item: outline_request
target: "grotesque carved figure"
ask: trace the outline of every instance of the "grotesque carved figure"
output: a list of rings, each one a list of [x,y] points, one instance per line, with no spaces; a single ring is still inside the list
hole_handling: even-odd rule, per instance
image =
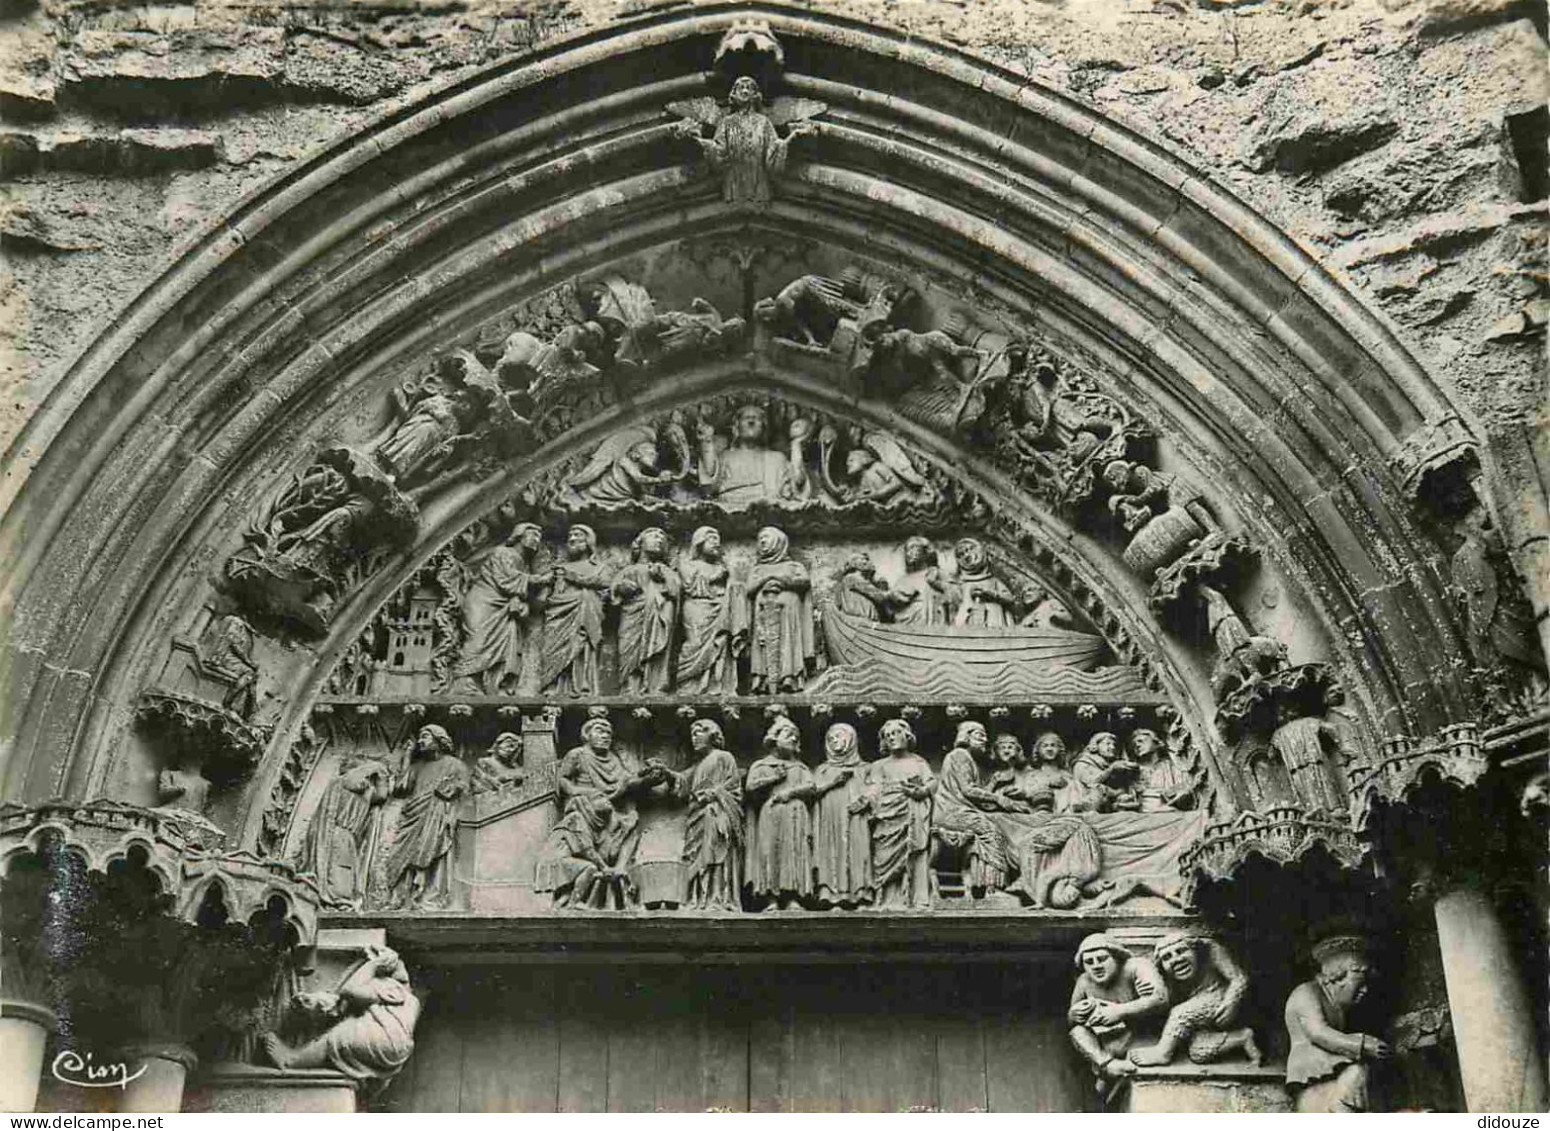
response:
[[[850,808],[865,788],[865,765],[860,755],[858,734],[848,722],[831,724],[824,739],[825,760],[812,772],[817,799],[813,815],[814,864],[816,881],[815,894],[819,906],[849,908],[871,903],[876,895],[871,876],[871,854],[868,824],[865,815]]]
[[[1138,766],[1137,789],[1141,812],[1154,812],[1189,808],[1192,802],[1192,785],[1180,772],[1163,740],[1156,731],[1148,728],[1138,728],[1131,734],[1129,742],[1133,761]]]
[[[736,584],[723,560],[720,533],[708,525],[693,532],[687,557],[680,565],[683,640],[678,654],[676,684],[681,692],[735,694],[736,688],[735,656],[747,645],[747,602],[741,587]]]
[[[892,587],[897,603],[895,617],[896,623],[925,626],[947,624],[949,610],[949,587],[938,565],[936,552],[929,539],[917,534],[907,539],[903,546],[904,574]]]
[[[1166,1011],[1170,999],[1157,971],[1149,960],[1135,955],[1109,935],[1099,933],[1084,937],[1074,957],[1079,972],[1072,993],[1068,1014],[1071,1042],[1092,1066],[1102,1091],[1105,1081],[1135,1074],[1136,1066],[1125,1058],[1140,1025]]]
[[[1211,586],[1201,585],[1199,590],[1206,607],[1208,628],[1213,638],[1218,655],[1212,671],[1212,689],[1218,701],[1234,690],[1260,677],[1284,668],[1287,663],[1287,654],[1284,646],[1272,638],[1252,634],[1225,596]]]
[[[222,706],[245,719],[251,715],[255,704],[255,685],[258,669],[253,657],[254,631],[241,616],[229,614],[219,618],[208,631],[199,649],[199,661],[205,672],[226,683],[229,687],[222,699]]]
[[[769,326],[775,336],[817,347],[828,347],[841,318],[856,318],[862,305],[848,294],[845,281],[817,275],[804,275],[787,284],[775,296],[762,298],[754,306],[754,317]]]
[[[985,409],[980,350],[959,344],[941,329],[922,333],[907,329],[883,330],[875,336],[868,381],[875,393],[892,401],[904,416],[925,426],[950,433],[971,428]],[[971,359],[976,362],[972,376],[964,376],[960,363]]]
[[[953,622],[956,626],[1003,628],[1016,626],[1019,600],[1011,588],[993,572],[984,544],[977,538],[962,538],[956,544],[957,572],[952,582],[950,593],[954,606]]]
[[[1133,537],[1123,554],[1127,564],[1148,579],[1160,568],[1176,560],[1194,543],[1221,527],[1199,496],[1185,491],[1176,477],[1157,472],[1143,464],[1113,459],[1104,468],[1103,479],[1112,491],[1107,505]]]
[[[687,802],[682,859],[684,865],[687,906],[703,909],[739,910],[743,876],[745,836],[741,769],[728,749],[721,725],[710,719],[696,719],[690,729],[691,746],[699,760],[691,770],[675,775],[677,794]]]
[[[764,527],[756,537],[757,559],[746,581],[749,602],[751,691],[755,694],[774,694],[800,690],[816,655],[815,638],[810,596],[811,577],[806,566],[790,557],[788,535],[775,527]]]
[[[271,1061],[281,1070],[331,1069],[356,1080],[381,1085],[392,1079],[406,1064],[414,1048],[413,1035],[421,1005],[409,985],[408,973],[396,952],[384,946],[370,946],[363,960],[346,973],[333,992],[296,994],[290,1006],[307,1020],[328,1024],[325,1031],[295,1048],[287,1045],[275,1031],[264,1034],[263,1045]]]
[[[985,812],[1014,808],[1015,804],[991,791],[981,783],[981,763],[988,755],[988,734],[983,724],[973,720],[965,720],[958,725],[954,747],[945,755],[934,800],[933,829],[942,842],[964,850],[968,865],[965,871],[965,884],[977,896],[1006,887],[1010,869],[1004,837]]]
[[[815,126],[807,120],[827,110],[823,103],[786,97],[778,98],[766,110],[758,81],[745,75],[734,82],[729,95],[729,108],[721,109],[709,98],[670,103],[666,109],[684,120],[677,126],[681,136],[693,138],[713,167],[723,174],[723,199],[730,203],[768,203],[772,198],[771,177],[784,168],[790,141],[815,131]],[[786,137],[782,138],[777,127],[789,124]],[[701,131],[708,126],[715,132],[708,138]]]
[[[564,560],[555,564],[543,586],[544,635],[540,656],[538,685],[542,691],[579,697],[597,692],[599,685],[599,655],[602,643],[604,607],[610,593],[612,577],[596,556],[597,538],[591,526],[575,525],[567,533]]]
[[[871,831],[872,873],[880,908],[922,908],[930,906],[929,849],[932,799],[938,784],[927,762],[917,754],[915,732],[905,720],[898,718],[887,721],[879,731],[879,744],[883,757],[868,766],[865,791],[851,804],[850,811],[868,816]]]
[[[537,865],[534,891],[552,893],[556,907],[623,908],[634,901],[637,893],[628,873],[638,842],[637,797],[673,779],[671,773],[657,761],[642,763],[632,754],[613,749],[613,727],[605,717],[591,717],[581,728],[582,745],[571,749],[562,760],[557,775],[557,800],[562,814],[550,833]]]
[[[1290,1043],[1285,1076],[1298,1112],[1365,1112],[1369,1110],[1368,1081],[1370,1062],[1389,1059],[1393,1051],[1385,1041],[1366,1033],[1350,1031],[1351,1014],[1367,996],[1370,970],[1365,940],[1351,935],[1325,939],[1312,949],[1320,970],[1315,978],[1296,987],[1286,1002],[1285,1017]]]
[[[1167,994],[1172,1004],[1160,1038],[1157,1044],[1134,1049],[1128,1055],[1135,1065],[1152,1066],[1171,1064],[1182,1050],[1196,1064],[1214,1063],[1241,1052],[1252,1065],[1260,1064],[1260,1053],[1251,1028],[1234,1026],[1248,986],[1247,976],[1220,942],[1186,931],[1172,933],[1158,943],[1153,958],[1164,978]]]
[[[682,593],[682,579],[668,562],[668,537],[662,529],[653,526],[639,533],[632,544],[632,563],[618,572],[611,590],[620,607],[618,636],[620,676],[624,694],[662,694],[670,690],[673,672],[670,661]]]
[[[534,569],[543,534],[537,525],[525,522],[517,524],[502,544],[489,552],[463,598],[461,610],[463,642],[453,673],[454,690],[464,694],[509,695],[516,693],[521,676],[534,595],[546,579]]]
[[[453,743],[445,728],[429,723],[420,729],[410,755],[410,765],[393,792],[408,798],[402,806],[386,866],[393,908],[445,907],[450,898],[451,856],[455,841],[457,805],[469,787],[470,776],[467,766],[455,755]]]
[[[1347,804],[1330,765],[1331,754],[1338,749],[1338,734],[1334,727],[1320,718],[1302,717],[1293,703],[1282,703],[1279,707],[1279,724],[1270,739],[1271,748],[1284,764],[1297,799],[1311,812],[1321,811],[1333,814],[1344,811]]]
[[[511,732],[503,732],[497,736],[488,753],[477,760],[473,772],[473,793],[479,793],[500,791],[523,784],[526,775],[522,767],[523,741],[521,735]]]
[[[340,770],[326,788],[310,824],[302,847],[299,868],[316,876],[321,893],[331,903],[358,906],[365,892],[366,855],[372,819],[390,795],[392,774],[380,760],[368,759]]]
[[[1078,812],[1105,812],[1137,810],[1141,807],[1135,783],[1141,767],[1120,755],[1117,737],[1109,732],[1098,732],[1091,737],[1087,745],[1074,761],[1072,769],[1071,809]]]
[[[766,754],[750,766],[744,791],[757,811],[749,834],[747,880],[754,898],[768,901],[767,909],[787,910],[798,906],[812,894],[813,872],[811,821],[808,805],[816,793],[813,775],[800,758],[800,732],[795,722],[785,715],[776,718],[763,737]]]
[[[768,417],[765,409],[757,404],[747,404],[736,410],[733,423],[734,436],[729,445],[709,421],[702,421],[699,427],[700,456],[698,464],[698,482],[709,498],[732,507],[765,501],[800,501],[810,497],[811,487],[802,453],[810,423],[801,419],[792,422],[790,437],[791,455],[768,448]]]

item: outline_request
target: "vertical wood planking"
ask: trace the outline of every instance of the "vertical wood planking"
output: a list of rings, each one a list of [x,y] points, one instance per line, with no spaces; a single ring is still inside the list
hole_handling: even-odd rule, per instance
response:
[[[749,1023],[751,1015],[737,970],[723,968],[716,973],[699,1015],[700,1059],[704,1101],[707,1110],[742,1112],[750,1111],[749,1076]]]
[[[450,987],[433,986],[424,991],[428,1005],[415,1030],[415,1047],[413,1058],[416,1064],[414,1095],[407,1109],[418,1112],[460,1112],[466,1016],[462,995]]]
[[[989,1110],[985,1037],[982,1006],[976,993],[978,986],[974,979],[983,974],[979,966],[950,970],[945,986],[947,997],[938,1002],[939,1013],[932,1019],[935,1032],[938,1088],[938,1105],[943,1112],[983,1112]]]
[[[749,1028],[749,1110],[753,1112],[787,1112],[792,1110],[793,1008],[790,999],[793,990],[788,978],[784,986],[766,970],[751,973],[753,984],[750,996],[751,1014]]]
[[[601,1011],[614,987],[604,971],[591,968],[578,968],[565,973],[557,994],[559,1043],[557,1107],[560,1112],[604,1112],[608,1110],[609,1048],[609,1022]]]
[[[843,1062],[841,1031],[844,1016],[836,1015],[843,1006],[830,981],[816,986],[803,987],[808,991],[793,1011],[793,1029],[792,1100],[793,1110],[805,1112],[839,1112],[844,1110],[846,1076]]]
[[[547,970],[518,968],[479,982],[471,1006],[468,1035],[465,1046],[462,1103],[464,1111],[509,1112],[555,1112],[557,1104],[559,1051],[553,973]]]
[[[664,979],[659,971],[625,971],[618,980],[616,992],[604,1003],[606,1015],[610,1018],[608,1045],[607,1109],[611,1112],[652,1112],[656,1106],[656,1044],[659,1039],[658,1018],[653,1008],[655,991],[664,988]]]

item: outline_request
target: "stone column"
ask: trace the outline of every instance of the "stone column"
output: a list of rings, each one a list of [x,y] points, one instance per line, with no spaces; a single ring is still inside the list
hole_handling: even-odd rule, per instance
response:
[[[198,1065],[197,1056],[186,1046],[174,1043],[153,1043],[128,1047],[123,1050],[123,1059],[132,1073],[142,1064],[144,1069],[123,1091],[118,1108],[122,1113],[178,1113],[181,1108],[186,1077]]]
[[[40,1005],[20,1000],[0,999],[0,1112],[32,1112],[35,1107],[48,1035],[56,1026],[56,1019],[52,1011]]]
[[[1434,907],[1445,979],[1467,1108],[1472,1112],[1543,1112],[1550,1104],[1544,1060],[1539,1051],[1528,996],[1497,912],[1487,895],[1471,888],[1455,887],[1438,897]]]

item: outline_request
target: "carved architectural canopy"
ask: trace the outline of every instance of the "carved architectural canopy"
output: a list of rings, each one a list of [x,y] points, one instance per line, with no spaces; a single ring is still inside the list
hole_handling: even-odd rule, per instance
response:
[[[1457,608],[1446,571],[1490,583],[1489,546],[1434,537],[1411,495],[1472,451],[1459,413],[1380,322],[1249,209],[1146,140],[985,63],[795,8],[738,4],[642,18],[491,71],[316,157],[211,231],[77,363],[23,437],[2,528],[19,564],[4,580],[19,661],[8,666],[10,796],[106,796],[203,815],[240,847],[294,861],[335,909],[532,915],[627,908],[936,910],[981,905],[1055,916],[1117,907],[1166,917],[1251,852],[1287,863],[1313,850],[1362,868],[1366,813],[1436,761],[1470,782],[1488,691],[1533,697],[1534,657],[1514,651],[1510,598]]]

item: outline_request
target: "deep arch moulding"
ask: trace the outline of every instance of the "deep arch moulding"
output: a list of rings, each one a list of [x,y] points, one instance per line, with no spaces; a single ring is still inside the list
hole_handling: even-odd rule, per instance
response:
[[[1301,658],[1333,661],[1369,733],[1424,735],[1467,713],[1459,639],[1436,578],[1435,555],[1408,518],[1399,472],[1413,465],[1415,441],[1459,414],[1380,322],[1249,210],[1150,144],[1056,95],[962,55],[819,15],[775,7],[730,6],[647,19],[496,68],[325,153],[249,202],[173,267],[82,356],[18,441],[3,534],[19,566],[6,580],[18,661],[9,665],[8,795],[86,794],[110,781],[109,753],[186,610],[202,604],[254,501],[272,494],[368,398],[378,398],[419,359],[449,350],[474,326],[569,277],[598,274],[665,241],[801,231],[872,258],[958,279],[959,297],[1017,316],[1052,347],[1101,373],[1110,392],[1152,413],[1180,443],[1179,464],[1219,484],[1218,504],[1266,554],[1277,581],[1318,626]],[[663,111],[668,101],[702,92],[714,43],[736,19],[763,18],[785,46],[787,90],[828,104],[816,133],[795,146],[772,205],[727,203]],[[459,499],[425,507],[422,540],[392,556],[370,590],[382,597],[479,509],[472,486]],[[245,800],[247,834],[306,701],[295,684]],[[341,610],[322,644],[286,643],[296,669],[335,658],[371,613],[364,601]],[[601,96],[581,107],[562,104],[584,76]]]

